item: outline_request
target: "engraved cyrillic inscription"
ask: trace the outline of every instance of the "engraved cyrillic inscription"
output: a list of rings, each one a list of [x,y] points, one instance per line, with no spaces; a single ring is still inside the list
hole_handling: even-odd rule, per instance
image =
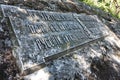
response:
[[[50,56],[50,60],[54,55],[53,59],[57,57],[55,56],[60,53],[64,52],[67,50],[75,48],[82,44],[86,42],[90,42],[92,40],[97,39],[93,36],[100,36],[96,38],[98,38],[101,37],[102,31],[100,31],[100,27],[104,25],[95,24],[97,23],[95,22],[101,23],[93,16],[87,16],[89,17],[83,15],[72,13],[62,13],[54,12],[40,11],[34,10],[22,9],[18,7],[11,6],[1,5],[4,17],[9,17],[9,19],[11,24],[12,32],[14,33],[19,44],[19,46],[17,46],[17,49],[21,49],[19,50],[21,51],[15,50],[16,54],[18,54],[19,58],[19,60],[21,63],[23,70],[33,67],[40,64],[45,63],[45,59],[49,58]],[[13,39],[13,45],[16,46],[16,44]],[[61,55],[64,55],[68,53],[65,53]]]
[[[96,15],[91,15],[81,14],[83,15],[79,15],[77,16],[79,20],[81,20],[86,27],[87,25],[87,28],[93,35],[98,36],[108,35],[108,31],[105,26],[98,18]]]

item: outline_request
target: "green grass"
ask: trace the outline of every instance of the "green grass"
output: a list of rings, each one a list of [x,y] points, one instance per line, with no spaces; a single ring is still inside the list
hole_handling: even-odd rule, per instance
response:
[[[120,0],[81,0],[79,1],[86,2],[84,3],[91,5],[89,6],[94,6],[100,8],[105,11],[108,12],[114,16],[120,18]]]

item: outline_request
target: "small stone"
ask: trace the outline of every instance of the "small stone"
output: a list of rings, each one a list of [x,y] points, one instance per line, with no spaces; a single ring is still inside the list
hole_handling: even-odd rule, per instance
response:
[[[4,31],[1,25],[0,27],[0,32],[3,32]]]

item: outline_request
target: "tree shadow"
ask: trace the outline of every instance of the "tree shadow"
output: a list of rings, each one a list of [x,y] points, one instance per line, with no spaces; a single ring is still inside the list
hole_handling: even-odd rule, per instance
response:
[[[42,77],[46,77],[46,80],[85,80],[89,79],[90,80],[89,77],[93,75],[93,79],[100,80],[108,80],[106,79],[114,80],[119,79],[119,75],[117,74],[120,74],[116,71],[119,71],[119,68],[117,68],[113,65],[118,65],[114,63],[115,64],[110,63],[113,62],[108,59],[104,60],[106,58],[104,57],[105,58],[100,58],[102,55],[102,57],[108,55],[106,54],[110,53],[112,54],[111,50],[115,49],[117,47],[120,48],[117,46],[116,45],[118,44],[113,42],[112,43],[108,40],[109,45],[105,42],[104,41],[102,46],[101,43],[96,43],[91,45],[87,45],[86,47],[76,51],[68,55],[62,57],[56,60],[52,61],[49,62],[46,68],[40,71],[41,72],[40,75],[38,70],[38,73],[33,74],[31,77],[33,76],[33,77],[37,75],[38,75],[38,78]],[[97,78],[95,77],[96,75],[97,77]],[[102,32],[104,32],[103,30]],[[117,48],[116,50],[118,50]],[[104,76],[105,74],[105,78]],[[40,79],[42,80],[42,78]]]
[[[94,73],[97,77],[95,78],[98,80],[120,80],[120,64],[119,64],[115,62],[112,61],[114,60],[110,60],[110,59],[106,57],[107,58],[102,59],[98,57],[94,57],[96,58],[93,58],[91,65],[91,71],[93,75]]]

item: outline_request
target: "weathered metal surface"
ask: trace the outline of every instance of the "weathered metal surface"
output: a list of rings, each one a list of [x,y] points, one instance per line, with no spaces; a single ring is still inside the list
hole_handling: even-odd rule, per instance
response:
[[[100,28],[99,30],[98,28],[104,25],[100,23],[99,27],[98,27],[94,26],[96,25],[99,25],[95,23],[95,24],[93,27],[92,25],[91,27],[92,23],[96,22],[96,20],[97,19],[93,20],[88,16],[88,19],[86,16],[82,17],[82,15],[75,14],[71,13],[59,13],[55,12],[39,11],[32,10],[22,9],[18,7],[12,6],[1,5],[2,10],[5,17],[9,17],[9,18],[11,25],[11,33],[15,35],[13,37],[12,35],[12,40],[14,47],[14,51],[16,55],[17,58],[18,56],[18,61],[21,67],[22,71],[26,70],[30,70],[30,69],[34,70],[34,66],[37,66],[41,64],[43,67],[45,64],[45,63],[51,60],[53,60],[62,56],[66,54],[71,51],[74,51],[85,44],[89,43],[89,42],[97,40],[102,37],[102,38],[108,34],[105,33],[104,35],[103,33]],[[87,25],[85,22],[88,22]],[[86,24],[84,26],[83,22],[84,23]]]

